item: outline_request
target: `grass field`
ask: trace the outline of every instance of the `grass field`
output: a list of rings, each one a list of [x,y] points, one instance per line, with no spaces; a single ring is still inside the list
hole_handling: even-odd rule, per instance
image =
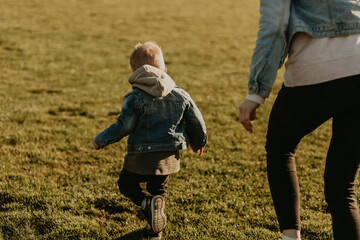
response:
[[[146,1],[142,0],[0,0],[0,218],[0,238],[6,239],[143,239],[141,230],[146,223],[136,217],[137,208],[128,200],[119,194],[116,183],[122,165],[126,147],[125,139],[100,151],[93,151],[90,139],[117,119],[124,96],[131,88],[127,81],[130,71],[128,59],[134,44],[152,39],[162,47],[169,74],[178,84],[190,93],[202,112],[208,127],[209,143],[203,156],[199,158],[189,150],[181,152],[182,163],[180,172],[172,176],[166,212],[169,220],[164,239],[278,239],[280,235],[267,183],[264,145],[267,121],[272,103],[282,81],[282,72],[267,103],[259,109],[254,134],[247,134],[237,120],[237,108],[247,93],[247,76],[258,27],[259,1],[239,0],[210,1],[198,0]],[[324,158],[331,134],[329,121],[303,140],[297,156],[298,170],[302,196],[301,207],[304,240],[332,239],[330,215],[327,211],[323,195]]]

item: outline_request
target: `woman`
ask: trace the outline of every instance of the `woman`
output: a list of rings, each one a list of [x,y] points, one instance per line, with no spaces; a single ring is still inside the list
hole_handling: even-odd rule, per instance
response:
[[[249,85],[249,94],[240,106],[240,121],[247,131],[253,132],[251,121],[255,119],[256,110],[268,97],[276,77],[277,69],[281,67],[286,56],[289,56],[285,65],[284,84],[275,101],[269,120],[266,146],[268,179],[277,216],[284,239],[301,239],[300,233],[299,188],[295,164],[295,151],[301,139],[329,119],[333,119],[333,134],[326,159],[325,180],[325,197],[332,217],[334,239],[360,239],[360,220],[355,193],[355,184],[360,162],[360,157],[356,152],[360,142],[360,2],[352,0],[329,0],[325,1],[307,0],[260,0],[260,24],[257,41],[250,68]]]

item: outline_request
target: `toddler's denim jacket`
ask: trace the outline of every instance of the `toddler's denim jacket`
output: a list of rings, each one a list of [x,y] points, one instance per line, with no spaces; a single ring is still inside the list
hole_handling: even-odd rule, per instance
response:
[[[128,153],[135,153],[186,149],[189,143],[196,149],[203,148],[207,142],[207,137],[205,124],[202,115],[193,100],[187,92],[174,84],[171,79],[167,74],[156,68],[148,65],[145,65],[136,71],[129,80],[134,89],[125,96],[125,101],[122,107],[121,113],[116,122],[95,137],[95,141],[101,149],[107,145],[118,141],[129,134],[127,149]],[[167,92],[162,94],[154,94],[154,92],[164,90],[163,83],[172,85]],[[153,84],[149,83],[153,80]]]
[[[314,37],[330,37],[360,33],[360,0],[260,0],[260,22],[257,40],[251,63],[248,87],[249,87],[249,94],[257,94],[264,97],[268,97],[274,83],[277,73],[277,69],[281,67],[287,54],[292,37],[298,32],[305,32]]]

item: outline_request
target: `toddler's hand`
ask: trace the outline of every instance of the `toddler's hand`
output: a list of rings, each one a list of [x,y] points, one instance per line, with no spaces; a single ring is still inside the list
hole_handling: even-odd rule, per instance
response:
[[[92,143],[95,150],[99,150],[100,148],[96,143],[94,139],[92,139]]]
[[[199,156],[201,156],[203,152],[203,148],[198,149],[196,150],[190,145],[189,145],[193,152],[198,153],[199,153]]]

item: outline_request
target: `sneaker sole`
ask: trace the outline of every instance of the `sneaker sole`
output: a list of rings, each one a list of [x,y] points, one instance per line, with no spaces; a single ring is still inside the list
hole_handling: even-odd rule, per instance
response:
[[[151,202],[151,206],[152,220],[151,219],[152,230],[156,233],[161,232],[165,227],[167,220],[167,218],[164,212],[165,208],[165,201],[162,196],[157,195],[159,196],[154,196]]]

